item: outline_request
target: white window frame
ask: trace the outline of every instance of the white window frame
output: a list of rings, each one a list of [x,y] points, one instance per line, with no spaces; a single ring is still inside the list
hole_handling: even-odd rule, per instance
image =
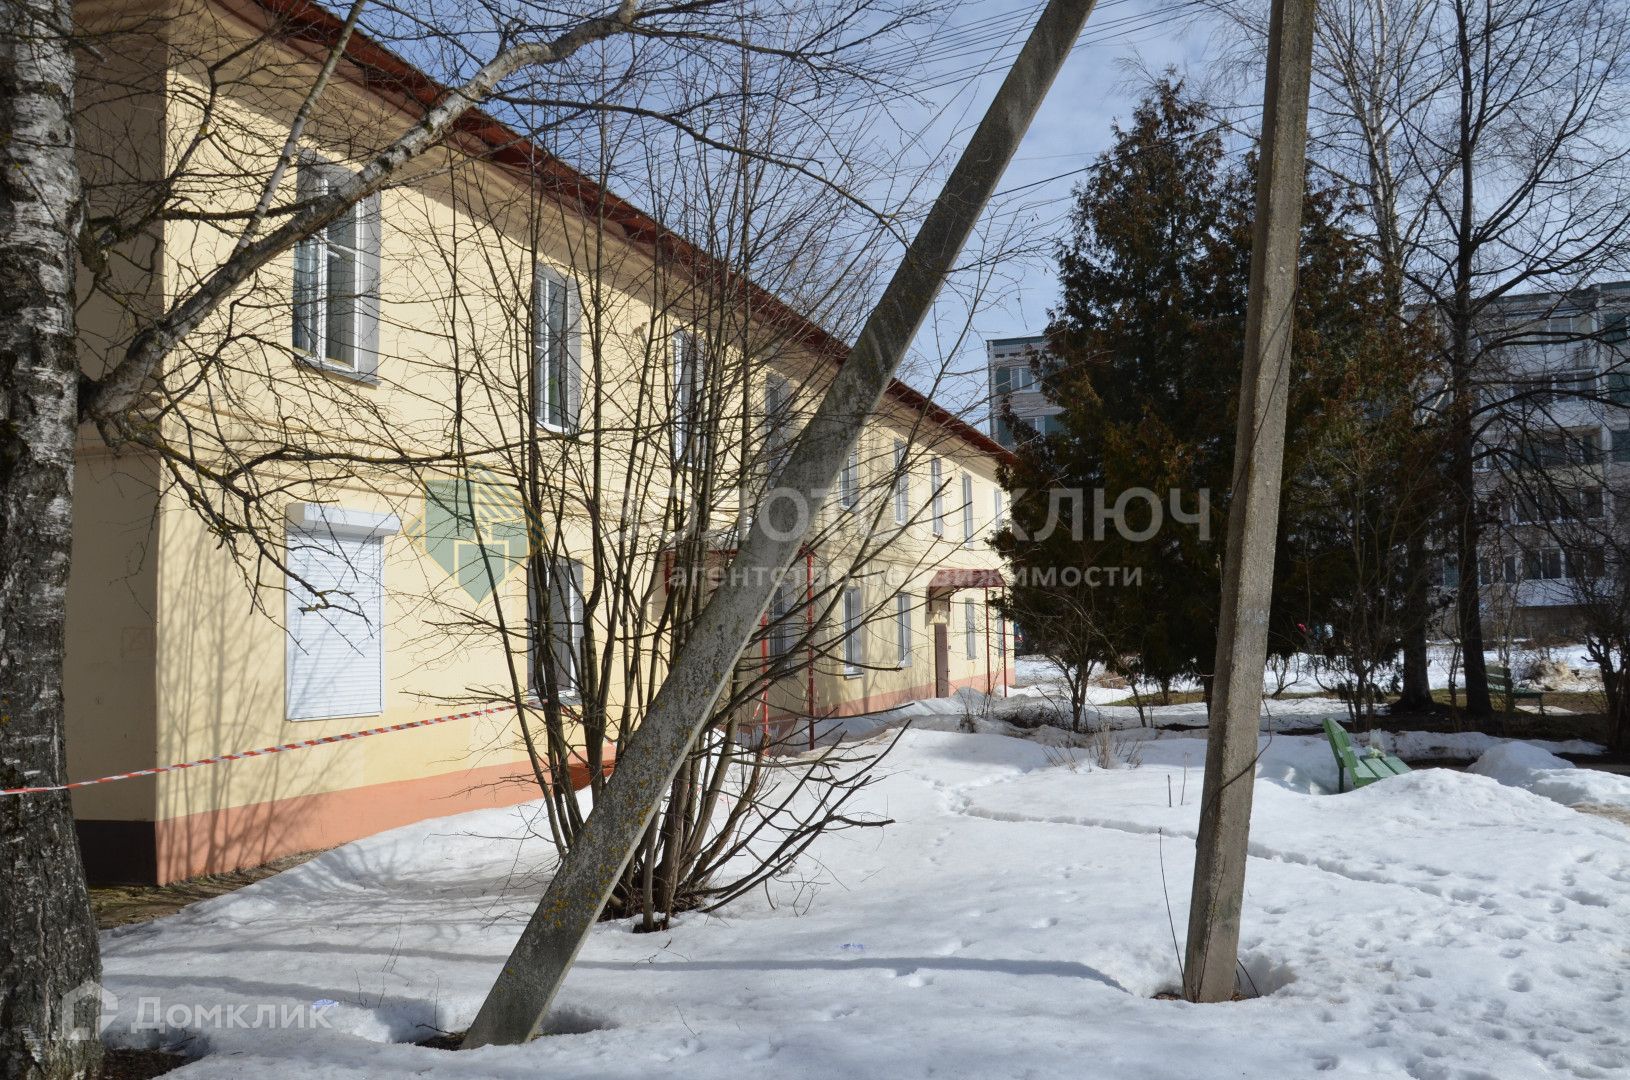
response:
[[[964,602],[965,624],[965,643],[966,659],[971,660],[977,659],[977,632],[975,618],[975,601],[971,598],[965,598]]]
[[[330,605],[335,617],[360,617],[374,628],[369,636],[377,641],[378,659],[373,707],[358,709],[333,707],[297,710],[293,688],[304,683],[301,674],[309,655],[302,647],[295,629],[309,607],[300,586],[291,579],[286,590],[285,633],[285,719],[294,723],[343,717],[379,715],[385,711],[387,649],[384,612],[386,597],[384,574],[384,538],[399,532],[400,524],[396,515],[344,509],[333,505],[297,503],[286,508],[287,538],[291,563],[297,544],[314,550],[338,549],[337,541],[375,545],[380,575],[373,600],[365,610],[348,611],[343,599]],[[340,550],[333,550],[334,558],[344,558]]]
[[[844,510],[852,510],[858,505],[860,484],[859,477],[859,446],[851,449],[840,474],[839,483],[839,503]]]
[[[772,660],[792,653],[799,634],[799,629],[793,616],[798,605],[792,584],[782,583],[772,595],[769,613],[769,654]]]
[[[930,514],[931,534],[937,537],[943,537],[944,531],[943,468],[939,458],[931,458],[930,464],[931,504]]]
[[[973,546],[975,536],[973,497],[973,480],[970,474],[963,472],[961,479],[962,494],[963,500],[962,511],[964,536],[963,541],[964,546]]]
[[[676,468],[693,468],[706,461],[708,440],[702,403],[705,365],[704,351],[699,336],[690,329],[678,329],[670,336],[672,392],[671,408],[673,421],[672,458]]]
[[[533,338],[534,418],[538,426],[557,433],[571,433],[577,429],[578,343],[577,290],[573,280],[549,267],[539,264],[534,267]]]
[[[790,386],[785,378],[772,373],[766,377],[764,396],[765,446],[766,466],[771,477],[777,475],[784,464],[789,451],[791,441],[789,436]]]
[[[894,466],[895,474],[893,498],[893,508],[894,520],[897,525],[903,525],[908,522],[910,514],[910,478],[906,468],[907,458],[907,445],[904,440],[896,439],[894,443]]]
[[[913,603],[910,594],[902,592],[895,596],[896,610],[896,629],[897,663],[900,668],[912,667],[913,657],[913,628],[912,623]]]
[[[296,355],[302,362],[327,372],[370,382],[377,376],[381,247],[380,195],[375,193],[356,202],[335,221],[295,244],[292,300],[292,344]],[[335,180],[350,175],[341,167],[313,155],[303,155],[296,167],[297,198],[303,203],[326,196]],[[350,304],[346,326],[349,355],[336,348],[332,334],[333,308],[340,299]],[[331,265],[337,259],[350,265],[355,290],[347,297],[332,296]],[[335,238],[348,227],[350,242]]]
[[[538,685],[537,650],[557,645],[556,626],[564,624],[563,652],[566,664],[566,672],[556,671],[558,698],[567,702],[580,700],[582,687],[579,667],[586,629],[585,593],[582,562],[561,556],[543,560],[544,580],[540,582],[534,577],[529,582],[529,604],[530,610],[527,666],[529,692],[534,700],[542,700],[544,687]],[[561,591],[555,587],[555,578],[563,573],[567,576],[569,592],[561,604]]]
[[[844,590],[842,612],[844,632],[842,647],[843,655],[843,672],[846,677],[860,676],[864,658],[864,645],[862,637],[863,621],[863,601],[861,589],[857,586],[850,586]]]

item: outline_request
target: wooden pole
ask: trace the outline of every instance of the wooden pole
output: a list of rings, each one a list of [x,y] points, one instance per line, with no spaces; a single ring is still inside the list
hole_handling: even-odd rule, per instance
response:
[[[1277,535],[1287,403],[1291,369],[1298,244],[1305,184],[1305,153],[1315,0],[1272,0],[1244,357],[1213,694],[1184,971],[1184,993],[1189,1001],[1226,1001],[1234,990]]]
[[[465,1048],[523,1042],[537,1033],[565,976],[716,701],[780,578],[799,550],[836,477],[897,368],[1094,5],[1094,0],[1050,0],[881,298],[761,506],[723,584],[708,601],[572,849],[562,861],[462,1044]]]

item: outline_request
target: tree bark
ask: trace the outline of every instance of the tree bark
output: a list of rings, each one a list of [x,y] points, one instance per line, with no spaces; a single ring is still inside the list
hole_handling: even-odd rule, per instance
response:
[[[1427,635],[1429,615],[1426,587],[1426,554],[1423,536],[1417,531],[1408,538],[1405,551],[1407,586],[1404,606],[1403,655],[1401,695],[1394,708],[1399,710],[1422,711],[1429,710],[1433,703],[1430,690],[1429,659]]]
[[[0,16],[0,286],[10,310],[0,324],[0,682],[0,787],[48,785],[65,782],[63,672],[65,605],[71,551],[72,495],[79,370],[74,325],[75,248],[80,196],[73,133],[74,62],[69,34],[72,14],[68,0],[9,0]],[[62,1016],[63,995],[100,975],[99,956],[68,795],[61,793],[0,796],[0,1076],[44,1079],[93,1076],[101,1061],[101,1040],[68,1035],[77,1024],[96,1031],[92,993],[75,1016]]]
[[[1458,562],[1456,612],[1463,653],[1468,717],[1485,722],[1494,715],[1487,687],[1481,616],[1478,552],[1481,533],[1474,466],[1475,440],[1472,424],[1475,389],[1472,384],[1474,300],[1477,249],[1476,228],[1475,116],[1477,111],[1474,57],[1466,5],[1455,4],[1459,77],[1458,219],[1454,221],[1456,248],[1450,318],[1451,439],[1451,493]]]

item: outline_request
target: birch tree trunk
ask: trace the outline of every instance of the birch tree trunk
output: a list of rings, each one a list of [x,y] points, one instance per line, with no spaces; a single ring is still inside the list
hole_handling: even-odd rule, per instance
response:
[[[80,188],[72,126],[74,67],[70,36],[71,6],[67,0],[8,0],[0,11],[0,286],[8,311],[0,323],[0,608],[0,787],[62,783],[65,778],[63,671],[65,603],[70,560],[73,471],[79,373],[75,347],[73,292]],[[99,1038],[74,1039],[63,1034],[77,1024],[96,1030],[95,1018],[59,1016],[63,995],[100,974],[99,956],[67,794],[0,797],[0,1076],[56,1079],[94,1075],[102,1055]]]

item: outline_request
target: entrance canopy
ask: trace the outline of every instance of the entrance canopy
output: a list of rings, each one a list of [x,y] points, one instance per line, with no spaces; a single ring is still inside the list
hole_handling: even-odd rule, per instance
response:
[[[1006,582],[999,570],[992,568],[945,568],[937,571],[929,583],[929,589],[951,591],[968,588],[1006,588]]]

